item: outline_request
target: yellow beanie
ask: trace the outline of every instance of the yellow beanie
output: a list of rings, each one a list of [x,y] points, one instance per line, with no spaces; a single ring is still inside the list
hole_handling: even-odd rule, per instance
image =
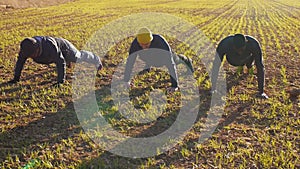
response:
[[[137,37],[137,41],[142,44],[146,44],[150,43],[153,39],[152,33],[151,32],[148,28],[144,27],[142,28],[138,31]]]

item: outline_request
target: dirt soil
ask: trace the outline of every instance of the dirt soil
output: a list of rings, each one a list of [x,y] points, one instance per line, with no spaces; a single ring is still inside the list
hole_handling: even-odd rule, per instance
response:
[[[56,5],[73,1],[75,0],[0,0],[0,8],[19,8],[39,7],[43,7],[47,6]]]

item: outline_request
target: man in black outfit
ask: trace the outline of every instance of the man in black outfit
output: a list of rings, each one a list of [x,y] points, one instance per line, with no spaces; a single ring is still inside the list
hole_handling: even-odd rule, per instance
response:
[[[245,64],[248,69],[248,71],[251,75],[253,72],[253,61],[256,65],[258,80],[257,78],[258,84],[258,91],[257,96],[261,98],[267,99],[268,97],[264,92],[265,75],[261,48],[259,42],[254,38],[250,36],[241,34],[234,34],[236,35],[231,35],[223,39],[218,45],[216,51],[216,57],[213,64],[212,77],[212,92],[216,92],[216,83],[218,75],[219,69],[224,58],[224,55],[226,55],[226,58],[229,63],[234,66],[238,66],[240,72]]]
[[[15,83],[19,82],[22,70],[25,63],[28,58],[32,58],[36,63],[44,64],[48,64],[55,63],[57,70],[57,85],[64,83],[65,79],[65,75],[66,65],[68,65],[72,62],[85,62],[89,63],[94,64],[98,72],[102,68],[102,64],[100,58],[91,52],[83,50],[80,51],[76,49],[74,45],[67,40],[66,39],[46,36],[36,36],[34,37],[29,37],[24,39],[20,44],[20,49],[14,72],[14,76],[13,80],[9,81],[9,83]]]

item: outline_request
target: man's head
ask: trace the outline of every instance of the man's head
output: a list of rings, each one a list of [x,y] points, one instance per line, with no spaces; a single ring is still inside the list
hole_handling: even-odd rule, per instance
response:
[[[144,27],[140,29],[139,30],[137,36],[137,40],[140,46],[144,49],[148,49],[150,46],[152,39],[153,41],[153,36],[151,31],[148,28]]]
[[[36,40],[33,38],[29,37],[27,38],[26,38],[21,42],[20,47],[20,53],[25,57],[29,57],[33,58],[37,56],[38,52],[38,44]]]
[[[235,34],[233,38],[233,47],[236,52],[240,55],[243,53],[246,48],[247,39],[246,38],[243,34]]]

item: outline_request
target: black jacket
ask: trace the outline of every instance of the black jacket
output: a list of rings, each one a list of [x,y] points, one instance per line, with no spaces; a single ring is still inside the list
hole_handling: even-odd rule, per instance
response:
[[[129,52],[129,56],[127,59],[124,78],[124,81],[127,82],[130,80],[130,75],[132,71],[134,63],[135,63],[137,56],[142,60],[148,65],[150,66],[154,66],[158,67],[165,66],[168,68],[170,75],[172,86],[173,87],[178,87],[178,80],[176,66],[173,59],[172,54],[171,48],[170,47],[166,40],[161,36],[156,34],[153,34],[153,39],[149,48],[150,49],[143,50],[141,46],[137,43],[137,38],[135,38],[131,45]],[[159,49],[157,50],[150,50],[152,49]]]
[[[55,63],[57,68],[57,75],[58,73],[57,82],[59,83],[64,83],[66,62],[72,62],[76,61],[75,56],[76,51],[72,51],[68,55],[69,50],[66,50],[68,46],[64,39],[60,38],[56,38],[45,36],[35,36],[34,39],[36,39],[39,44],[40,51],[37,57],[33,58],[32,59],[37,63],[44,64],[48,64]],[[14,80],[19,81],[21,73],[22,70],[25,63],[28,58],[28,56],[24,56],[22,55],[22,51],[20,51],[19,54],[16,65],[15,69]]]
[[[246,47],[246,48],[242,55],[239,55],[234,51],[233,46],[233,35],[231,35],[221,40],[221,41],[218,45],[216,51],[217,52],[216,57],[220,57],[219,58],[215,58],[214,65],[213,63],[212,80],[212,86],[213,90],[214,90],[216,86],[217,76],[219,69],[220,65],[224,58],[224,55],[226,55],[226,59],[228,63],[234,66],[241,66],[245,65],[250,66],[250,65],[254,60],[257,69],[258,83],[258,90],[262,93],[264,89],[264,68],[261,47],[259,43],[256,39],[252,37],[247,35],[245,36],[247,40]]]

